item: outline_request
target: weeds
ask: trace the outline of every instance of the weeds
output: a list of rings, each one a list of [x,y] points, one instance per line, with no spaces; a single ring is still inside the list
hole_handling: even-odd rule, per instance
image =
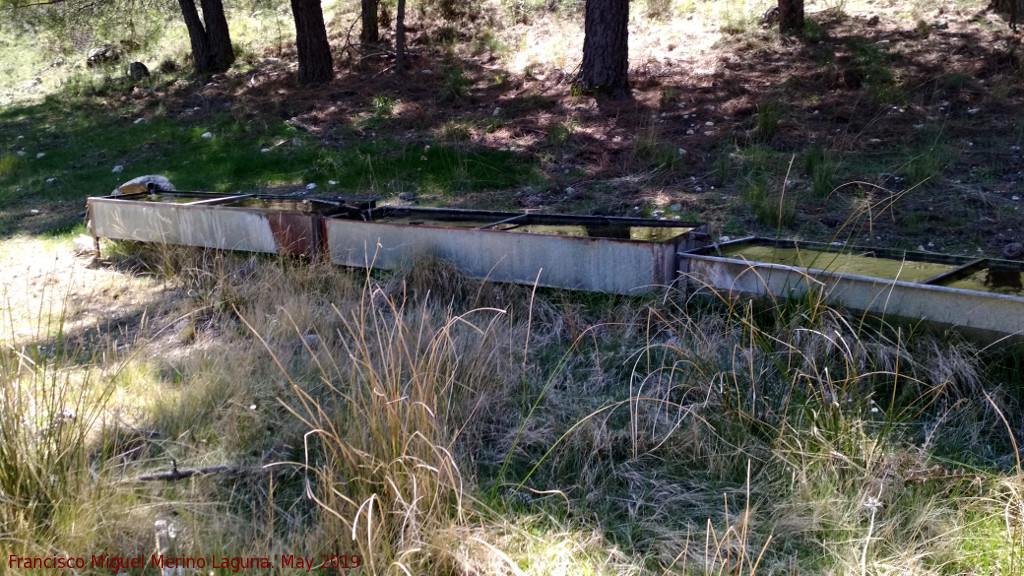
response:
[[[472,81],[458,65],[448,64],[442,68],[442,73],[443,83],[440,96],[441,101],[459,101],[467,99],[470,95],[470,89],[472,85]]]
[[[811,147],[806,153],[804,160],[804,172],[810,180],[811,195],[818,198],[826,198],[832,193],[836,186],[835,180],[838,168],[837,164],[830,154],[819,147]]]
[[[758,105],[754,131],[758,139],[765,141],[769,140],[779,131],[781,116],[781,104],[777,98],[772,97]]]

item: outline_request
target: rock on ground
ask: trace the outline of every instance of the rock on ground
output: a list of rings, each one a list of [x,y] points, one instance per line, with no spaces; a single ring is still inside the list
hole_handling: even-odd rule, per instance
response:
[[[149,191],[155,192],[160,191],[167,192],[176,191],[176,187],[165,177],[161,175],[145,175],[130,180],[122,184],[113,190],[111,196]]]

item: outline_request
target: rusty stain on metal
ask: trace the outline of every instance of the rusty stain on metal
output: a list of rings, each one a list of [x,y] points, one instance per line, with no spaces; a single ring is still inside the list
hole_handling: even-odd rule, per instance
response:
[[[313,214],[309,215],[286,212],[272,212],[267,217],[279,254],[294,256],[302,256],[313,258],[320,252],[320,215]]]
[[[231,195],[200,193],[161,192],[157,194],[138,194],[88,199],[88,210],[90,217],[90,230],[95,238],[107,238],[299,256],[314,257],[322,252],[321,220],[324,216],[371,208],[373,202],[348,200],[307,201],[278,197],[257,197],[252,194]]]

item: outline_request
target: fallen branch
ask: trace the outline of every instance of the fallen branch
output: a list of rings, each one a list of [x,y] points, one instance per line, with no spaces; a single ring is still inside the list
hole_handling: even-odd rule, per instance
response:
[[[172,468],[170,471],[138,476],[135,480],[137,482],[146,482],[176,480],[184,479],[196,475],[207,475],[226,472],[235,473],[242,471],[240,467],[223,465],[190,469],[178,469],[176,463],[172,460]]]

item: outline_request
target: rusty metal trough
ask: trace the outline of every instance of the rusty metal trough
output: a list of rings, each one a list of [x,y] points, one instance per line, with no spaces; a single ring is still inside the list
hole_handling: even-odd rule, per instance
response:
[[[372,208],[372,203],[365,201],[298,200],[288,197],[162,192],[158,194],[141,193],[126,195],[88,198],[90,230],[94,237],[287,255],[313,257],[322,252],[322,220],[327,217]]]
[[[989,335],[1024,335],[1024,290],[1022,286],[1023,262],[965,258],[917,252],[905,252],[757,238],[746,238],[732,242],[700,248],[681,254],[681,273],[687,278],[692,289],[712,289],[721,294],[779,298],[800,297],[813,290],[821,294],[828,303],[882,317],[918,319]]]

